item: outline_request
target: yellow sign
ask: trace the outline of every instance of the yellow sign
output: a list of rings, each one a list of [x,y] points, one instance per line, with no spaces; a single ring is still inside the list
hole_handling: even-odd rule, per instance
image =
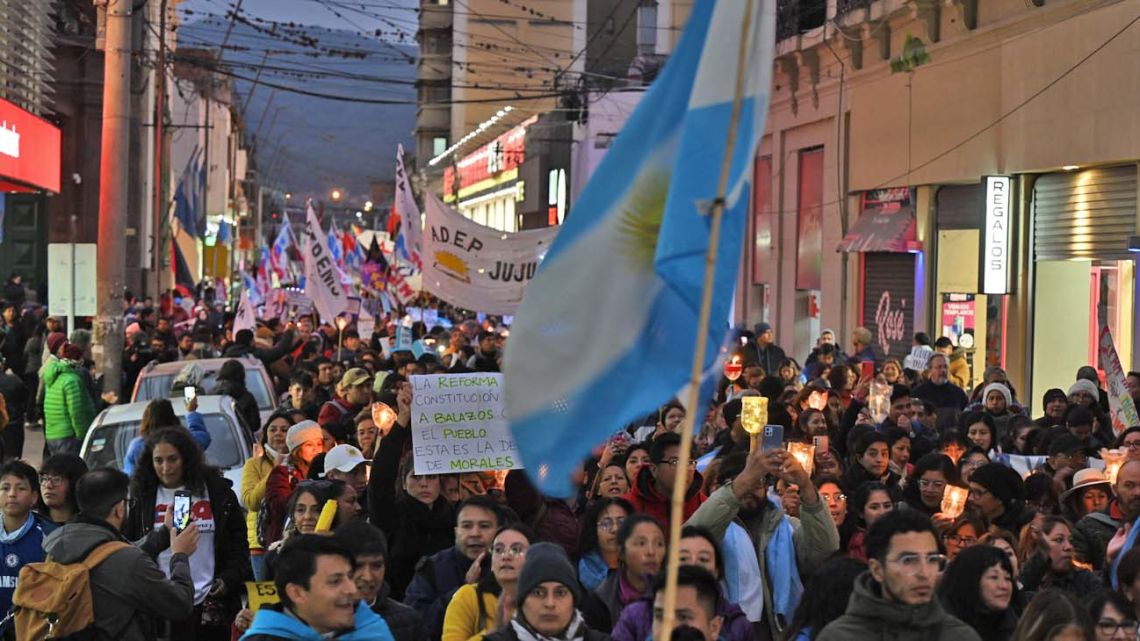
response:
[[[263,606],[276,604],[280,601],[275,584],[271,581],[251,582],[245,582],[248,597],[249,609],[255,613]]]

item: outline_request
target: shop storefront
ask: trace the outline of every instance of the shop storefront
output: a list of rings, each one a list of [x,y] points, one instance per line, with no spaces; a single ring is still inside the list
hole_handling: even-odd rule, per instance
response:
[[[1119,358],[1127,371],[1133,362],[1135,305],[1135,275],[1133,255],[1129,250],[1129,238],[1136,234],[1137,208],[1137,164],[1131,164],[1039,175],[1032,187],[1032,234],[1030,239],[1033,262],[1033,392],[1036,399],[1049,387],[1068,387],[1078,366],[1097,363],[1098,324],[1102,318],[1114,337]]]
[[[460,160],[456,165],[445,170],[443,182],[443,200],[466,217],[477,223],[505,232],[514,232],[522,228],[515,208],[526,199],[526,185],[520,175],[520,168],[526,160],[526,130],[537,120],[533,117],[514,127]]]
[[[937,226],[934,309],[937,324],[931,337],[946,336],[964,353],[973,383],[980,384],[986,366],[1006,367],[1009,286],[998,287],[993,276],[988,294],[981,275],[983,254],[988,255],[989,265],[1011,269],[1012,231],[1009,221],[1013,219],[1014,202],[990,202],[987,213],[986,179],[974,184],[941,186],[935,194],[935,218]],[[1000,177],[1008,181],[1011,189],[1016,179]],[[983,238],[988,241],[983,251]]]
[[[909,353],[917,319],[915,314],[922,314],[923,288],[925,280],[923,245],[917,240],[914,190],[904,187],[877,190],[863,193],[860,218],[839,245],[839,251],[860,253],[860,262],[858,322],[872,333],[872,347],[878,360],[891,357],[901,360]]]
[[[13,272],[20,273],[31,286],[36,287],[46,279],[47,226],[45,212],[45,193],[59,193],[61,169],[61,134],[59,128],[8,101],[0,99],[0,272],[6,276]]]

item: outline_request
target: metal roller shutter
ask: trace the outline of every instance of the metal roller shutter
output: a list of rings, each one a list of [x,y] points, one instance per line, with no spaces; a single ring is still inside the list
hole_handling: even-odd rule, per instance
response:
[[[1127,248],[1128,236],[1135,234],[1137,202],[1137,165],[1128,165],[1041,176],[1034,185],[1033,224],[1034,260],[1062,260],[1073,259],[1128,260],[1132,257]]]
[[[938,228],[948,230],[955,229],[980,229],[983,223],[984,199],[984,188],[980,183],[971,185],[956,185],[944,186],[939,189],[936,196],[936,212]]]
[[[862,313],[862,325],[871,331],[874,352],[880,361],[886,357],[904,358],[910,352],[914,328],[915,255],[910,253],[866,253],[864,257],[864,267]]]

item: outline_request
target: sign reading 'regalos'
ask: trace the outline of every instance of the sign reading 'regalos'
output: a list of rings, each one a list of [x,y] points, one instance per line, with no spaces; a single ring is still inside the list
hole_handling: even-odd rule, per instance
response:
[[[61,154],[61,133],[57,127],[8,101],[0,99],[0,183],[11,180],[37,188],[58,193],[60,189]]]
[[[523,467],[505,417],[502,373],[466,373],[412,376],[413,393],[411,423],[415,474],[422,475],[515,469]]]

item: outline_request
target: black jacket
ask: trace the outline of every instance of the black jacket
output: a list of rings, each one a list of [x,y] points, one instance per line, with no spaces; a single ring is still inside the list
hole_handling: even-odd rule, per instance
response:
[[[234,343],[227,347],[223,354],[223,358],[239,358],[247,356],[252,356],[260,360],[267,368],[273,363],[281,359],[292,351],[295,333],[292,329],[284,332],[275,344],[269,348],[262,348],[249,344]]]
[[[246,519],[229,481],[219,474],[212,474],[206,477],[206,493],[212,509],[215,523],[214,547],[215,553],[215,579],[221,579],[225,586],[221,596],[227,616],[233,618],[241,608],[241,597],[245,591],[244,583],[253,577],[249,554]],[[124,533],[129,539],[139,541],[139,546],[153,558],[170,546],[170,532],[165,528],[154,529],[153,525],[157,488],[136,488],[132,483],[132,495],[138,498],[137,509],[132,509],[124,526]]]
[[[451,504],[441,495],[430,507],[403,492],[395,501],[396,528],[389,534],[389,581],[395,595],[402,596],[415,573],[416,567],[421,558],[432,555],[453,545],[455,537],[455,515]]]
[[[416,574],[407,588],[403,602],[418,612],[429,626],[430,639],[439,639],[442,632],[442,623],[446,609],[451,597],[457,589],[465,583],[465,576],[472,562],[454,546],[421,560],[416,569]]]
[[[256,431],[260,429],[260,412],[257,401],[244,385],[229,381],[220,381],[212,391],[213,394],[230,396],[235,402],[235,411],[243,423],[252,441]]]
[[[428,641],[428,631],[420,614],[414,609],[389,597],[390,591],[386,583],[378,595],[376,601],[371,606],[372,611],[381,616],[388,625],[396,641]]]

